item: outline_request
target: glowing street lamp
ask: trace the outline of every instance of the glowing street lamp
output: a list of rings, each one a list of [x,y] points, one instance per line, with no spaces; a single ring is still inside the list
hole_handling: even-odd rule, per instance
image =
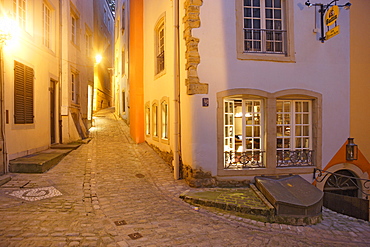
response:
[[[2,45],[7,41],[12,39],[19,34],[19,29],[18,25],[16,21],[6,16],[4,16],[4,17],[0,19],[0,45]]]
[[[99,54],[98,53],[95,57],[96,64],[99,64],[102,60],[102,56]]]

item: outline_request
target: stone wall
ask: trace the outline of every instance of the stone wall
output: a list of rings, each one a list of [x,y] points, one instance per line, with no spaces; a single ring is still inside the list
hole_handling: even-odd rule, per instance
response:
[[[200,56],[198,50],[198,45],[200,41],[198,38],[192,36],[192,28],[199,28],[201,24],[200,19],[200,8],[203,3],[203,0],[186,0],[184,4],[185,11],[185,15],[183,19],[184,27],[184,37],[186,44],[186,50],[185,57],[187,61],[186,64],[187,77],[185,81],[187,88],[187,95],[200,94],[208,94],[208,84],[200,82],[197,72],[197,67],[200,62]]]

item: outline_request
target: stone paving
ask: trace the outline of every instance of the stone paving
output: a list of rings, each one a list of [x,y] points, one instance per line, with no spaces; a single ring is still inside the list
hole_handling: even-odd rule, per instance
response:
[[[111,108],[97,113],[95,123],[96,127],[91,131],[92,141],[71,152],[55,167],[43,174],[11,174],[13,180],[0,187],[0,246],[120,246],[288,246],[370,246],[370,223],[337,214],[328,210],[324,210],[324,219],[322,223],[312,226],[292,226],[276,224],[269,224],[222,213],[213,213],[201,208],[197,210],[180,199],[178,195],[190,189],[183,180],[174,180],[170,169],[152,149],[145,144],[135,144],[129,137],[129,130],[123,121],[117,120]]]

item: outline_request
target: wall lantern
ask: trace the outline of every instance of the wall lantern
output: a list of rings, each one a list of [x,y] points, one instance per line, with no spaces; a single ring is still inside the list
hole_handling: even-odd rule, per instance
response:
[[[353,141],[354,138],[348,138],[348,143],[346,145],[346,160],[350,161],[357,160],[358,158],[358,147]]]
[[[98,53],[95,57],[95,61],[97,65],[98,64],[102,61],[102,56],[99,54]]]
[[[7,41],[11,39],[18,30],[17,25],[15,21],[11,19],[6,16],[5,16],[0,19],[0,45],[4,44]]]
[[[312,3],[308,0],[304,4],[309,7],[315,6],[319,6],[320,8],[318,12],[320,13],[321,33],[320,41],[323,43],[330,38],[338,34],[339,34],[339,27],[336,22],[339,14],[339,8],[343,8],[347,10],[349,9],[352,4],[349,2],[343,5],[337,5],[337,1],[340,1],[338,0],[333,0],[328,4],[316,3]],[[324,28],[325,24],[328,28],[333,24],[335,24],[335,27],[330,30],[326,33],[325,32]]]

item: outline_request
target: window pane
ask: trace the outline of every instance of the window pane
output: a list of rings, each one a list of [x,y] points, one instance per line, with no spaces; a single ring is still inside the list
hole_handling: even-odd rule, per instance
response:
[[[279,20],[275,20],[274,23],[274,29],[277,30],[282,30],[282,22]]]
[[[252,126],[246,126],[246,137],[253,137],[252,132]]]
[[[303,102],[303,112],[309,112],[309,102]]]
[[[273,21],[271,20],[266,20],[266,29],[273,29],[274,28],[273,25]]]
[[[296,123],[297,124],[302,124],[302,115],[300,114],[296,114],[296,121],[295,119]]]
[[[253,39],[256,40],[261,40],[261,32],[259,31],[253,31]]]
[[[260,29],[261,27],[260,23],[260,19],[253,19],[253,28],[256,29]]]
[[[279,139],[281,138],[277,139],[277,148],[282,148],[282,145],[283,139]]]
[[[284,128],[284,136],[290,136],[290,127],[286,126]]]
[[[253,17],[256,18],[260,18],[260,9],[258,8],[253,8]]]
[[[296,141],[295,139],[296,143],[295,147],[298,148],[302,148],[301,138],[296,138]]]
[[[281,137],[282,135],[283,137],[283,127],[281,126],[277,126],[277,136]]]
[[[284,103],[284,112],[290,112],[290,107],[291,103],[286,101]]]
[[[253,47],[254,49],[252,50],[257,51],[261,51],[261,42],[257,41],[254,41],[253,43]]]
[[[298,112],[302,112],[302,106],[301,102],[296,102],[295,105],[295,111]]]
[[[261,122],[261,118],[260,114],[255,114],[254,119],[254,124],[259,125]]]
[[[266,0],[265,2],[265,6],[268,7],[272,7],[272,0]]]
[[[277,8],[281,8],[281,0],[274,0],[274,7]]]
[[[274,18],[277,19],[281,19],[281,10],[279,9],[275,9],[274,12]]]
[[[254,126],[254,137],[261,137],[260,130],[260,126]]]
[[[303,124],[309,124],[309,115],[307,114],[303,114]]]
[[[273,18],[273,13],[272,9],[266,9],[266,18]]]
[[[258,7],[260,6],[260,0],[253,0],[253,6]]]
[[[309,126],[303,126],[303,136],[309,136]]]
[[[290,139],[284,138],[284,148],[290,148]]]
[[[284,114],[284,124],[290,124],[290,114]]]
[[[278,101],[276,104],[277,112],[282,112],[283,110],[283,102],[282,101]]]
[[[302,135],[302,131],[300,130],[302,130],[302,126],[296,126],[295,135],[297,136],[301,136]]]
[[[252,125],[252,116],[248,116],[247,118],[246,116],[246,125]]]
[[[254,140],[254,149],[261,149],[261,143],[259,138],[258,138]]]
[[[261,111],[260,108],[261,103],[258,101],[254,101],[254,112],[260,112]]]
[[[252,101],[246,101],[245,106],[246,104],[246,111],[248,112],[252,112],[253,111],[252,108]]]
[[[252,15],[251,8],[244,8],[244,17],[252,17]]]
[[[251,6],[251,0],[244,0],[244,6]]]
[[[252,20],[250,19],[245,19],[244,22],[244,28],[252,28]]]
[[[251,149],[254,147],[252,145],[253,139],[246,139],[246,149]]]
[[[309,148],[310,147],[309,144],[309,138],[303,138],[303,148]]]

